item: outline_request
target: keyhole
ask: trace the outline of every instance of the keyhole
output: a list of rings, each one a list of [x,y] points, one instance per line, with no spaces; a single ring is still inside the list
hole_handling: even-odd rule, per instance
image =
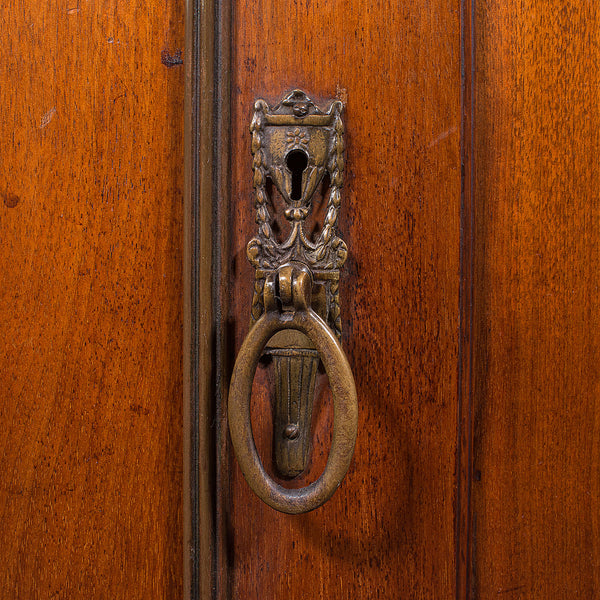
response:
[[[295,201],[301,199],[302,193],[302,175],[308,164],[308,158],[305,152],[298,150],[293,150],[286,156],[286,164],[292,175],[292,188],[290,198]]]

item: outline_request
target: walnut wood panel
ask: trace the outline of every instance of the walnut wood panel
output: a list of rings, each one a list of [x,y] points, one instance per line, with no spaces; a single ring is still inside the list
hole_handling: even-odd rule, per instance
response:
[[[347,169],[339,228],[351,251],[342,275],[343,344],[355,374],[360,406],[359,434],[353,465],[335,497],[319,510],[300,517],[275,513],[252,494],[232,457],[228,521],[229,588],[222,596],[251,600],[267,597],[294,600],[313,598],[450,598],[455,587],[455,489],[457,442],[457,371],[459,328],[460,147],[460,7],[438,0],[428,3],[336,0],[283,2],[237,0],[233,3],[231,275],[230,332],[232,356],[248,331],[254,272],[245,259],[245,245],[255,232],[252,187],[249,124],[254,99],[263,97],[273,104],[285,92],[298,86],[320,102],[338,96],[346,105]],[[254,428],[266,466],[270,465],[270,419],[268,369],[260,369],[255,381]],[[317,477],[326,456],[331,416],[324,381],[320,382],[315,423],[316,448],[308,474],[296,486]]]
[[[1,133],[0,218],[2,223],[0,329],[0,410],[2,474],[0,478],[0,597],[9,599],[66,598],[178,598],[182,592],[182,457],[181,274],[182,168],[183,71],[177,57],[183,43],[183,5],[179,2],[124,3],[115,1],[30,2],[13,0],[3,4],[0,20],[4,51],[0,74]]]
[[[598,168],[600,107],[599,50],[600,9],[596,3],[559,0],[527,2],[483,0],[477,2],[476,190],[475,365],[475,420],[473,502],[474,598],[597,598],[600,594],[600,447],[600,324],[599,285],[600,177]]]

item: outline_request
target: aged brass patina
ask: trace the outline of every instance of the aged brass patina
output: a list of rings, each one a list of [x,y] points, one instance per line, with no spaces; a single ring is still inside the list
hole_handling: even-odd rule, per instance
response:
[[[293,309],[283,313],[278,292],[277,276],[272,274],[267,277],[264,287],[264,301],[265,311],[254,325],[243,343],[234,367],[230,390],[228,416],[231,436],[235,453],[245,478],[258,496],[269,505],[277,510],[291,514],[303,513],[317,508],[329,499],[340,484],[351,462],[357,433],[358,413],[356,391],[350,366],[340,345],[330,328],[310,306],[311,293],[313,282],[309,271],[303,265],[292,268],[291,304]],[[313,343],[329,377],[334,406],[334,424],[332,445],[326,467],[317,481],[301,489],[288,489],[278,484],[268,476],[259,458],[253,438],[250,419],[250,398],[255,370],[262,352],[268,340],[278,331],[298,331],[308,337]]]
[[[353,453],[357,424],[356,392],[350,368],[340,345],[341,327],[339,300],[339,270],[346,258],[347,246],[336,234],[344,165],[342,102],[334,100],[324,113],[301,90],[293,90],[272,110],[264,100],[257,100],[251,125],[254,183],[256,198],[258,233],[247,245],[248,259],[256,269],[250,331],[238,355],[230,388],[229,425],[236,455],[249,484],[262,499],[276,509],[290,513],[306,512],[319,506],[331,496],[345,475]],[[256,452],[250,424],[250,393],[258,360],[263,352],[272,357],[276,379],[275,391],[274,452],[277,471],[284,477],[295,477],[306,469],[310,447],[310,429],[316,375],[320,359],[329,377],[335,409],[333,441],[327,465],[322,475],[315,483],[298,490],[291,490],[278,485],[267,475]],[[329,179],[326,213],[321,231],[313,241],[303,229],[314,194],[327,175]],[[280,243],[274,234],[268,208],[271,203],[267,190],[269,179],[285,201],[284,217],[291,223],[289,237]]]

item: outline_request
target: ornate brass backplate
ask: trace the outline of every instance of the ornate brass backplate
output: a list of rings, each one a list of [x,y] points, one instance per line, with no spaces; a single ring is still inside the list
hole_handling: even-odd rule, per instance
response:
[[[341,330],[339,295],[339,271],[347,257],[347,247],[336,233],[344,166],[342,103],[336,99],[323,111],[301,90],[292,90],[273,109],[262,99],[256,100],[251,124],[254,184],[258,233],[247,245],[247,257],[256,270],[251,315],[251,330],[243,344],[234,367],[229,400],[229,422],[232,441],[241,467],[250,485],[263,500],[278,510],[295,513],[314,509],[331,497],[349,467],[356,437],[357,419],[356,391],[348,362],[340,346]],[[322,360],[328,374],[334,402],[334,427],[332,447],[325,471],[315,483],[296,491],[278,485],[266,474],[255,449],[249,417],[249,405],[252,381],[258,360],[263,351],[273,359],[275,378],[274,452],[276,468],[281,476],[291,478],[303,472],[308,464],[314,392],[318,366]],[[326,177],[329,181],[326,210],[322,227],[316,236],[309,236],[305,230],[307,218],[313,209],[313,197]],[[279,242],[274,232],[269,207],[275,206],[268,192],[269,185],[274,186],[284,202],[283,216],[291,223],[288,238]]]
[[[307,265],[312,271],[316,284],[326,286],[326,306],[321,307],[327,320],[339,339],[341,330],[338,290],[339,270],[346,260],[347,246],[337,235],[337,224],[344,167],[344,131],[341,116],[342,104],[339,100],[332,101],[326,113],[319,110],[305,93],[294,89],[272,110],[264,100],[257,100],[251,124],[254,183],[256,199],[258,234],[248,243],[247,257],[256,270],[256,282],[252,310],[253,323],[264,311],[262,297],[265,277],[289,261],[298,261]],[[312,197],[327,172],[330,178],[327,210],[322,230],[315,243],[308,239],[303,227],[304,222],[310,211]],[[285,218],[292,223],[292,230],[287,240],[279,244],[272,230],[267,189],[267,178],[271,179],[286,203]],[[302,155],[306,163],[301,175],[300,186],[295,185],[293,169],[296,161],[302,161]]]
[[[247,257],[256,269],[252,316],[253,323],[264,313],[263,292],[266,278],[287,263],[296,261],[309,267],[314,278],[313,308],[331,327],[339,340],[341,335],[341,326],[338,289],[339,269],[346,260],[347,246],[336,234],[344,165],[342,103],[337,100],[331,102],[326,112],[321,111],[303,91],[293,90],[273,109],[262,99],[256,100],[251,124],[254,182],[256,200],[258,235],[248,243]],[[276,398],[274,447],[276,465],[281,475],[292,478],[305,470],[309,453],[310,430],[316,374],[319,360],[313,344],[299,331],[286,331],[276,335],[269,343],[267,351],[273,358],[277,381],[275,391]],[[311,209],[313,196],[327,174],[330,179],[326,216],[320,234],[314,243],[309,239],[304,229],[304,223]],[[288,239],[279,244],[272,230],[267,189],[267,177],[271,180],[286,203],[285,217],[292,225]]]

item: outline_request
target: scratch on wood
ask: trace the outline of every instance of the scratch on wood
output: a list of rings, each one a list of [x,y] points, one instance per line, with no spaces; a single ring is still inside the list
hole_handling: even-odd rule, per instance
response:
[[[46,127],[51,121],[56,113],[56,109],[57,108],[53,107],[41,117],[39,128],[42,129]]]
[[[457,127],[455,126],[454,126],[443,132],[439,135],[429,144],[428,148],[431,148],[436,145],[440,142],[448,137],[453,133],[457,131]]]

